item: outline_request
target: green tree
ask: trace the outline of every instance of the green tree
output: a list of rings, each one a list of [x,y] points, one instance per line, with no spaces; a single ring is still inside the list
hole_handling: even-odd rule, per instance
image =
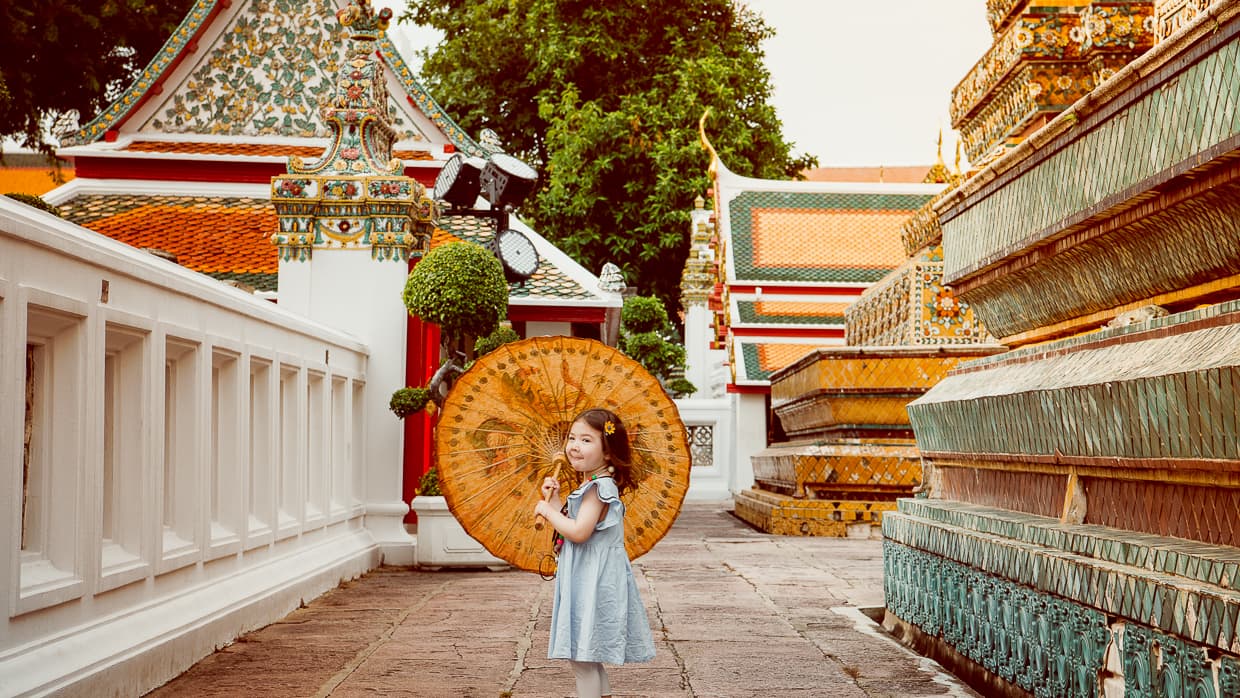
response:
[[[423,54],[422,80],[450,114],[470,133],[487,127],[499,133],[507,150],[543,172],[539,189],[521,211],[545,235],[589,269],[598,270],[606,261],[617,263],[640,293],[657,295],[670,308],[679,308],[679,281],[688,248],[690,202],[707,188],[707,154],[701,149],[696,125],[707,108],[711,109],[710,139],[729,167],[743,175],[771,178],[790,177],[817,162],[813,157],[793,157],[773,108],[767,103],[772,90],[760,43],[772,33],[760,17],[728,0],[684,0],[674,3],[580,0],[412,0],[402,20],[440,29],[444,40]]]
[[[658,298],[637,296],[626,299],[621,314],[620,348],[627,355],[634,359],[655,376],[673,397],[687,396],[697,390],[693,384],[683,377],[686,361],[686,351],[676,334],[663,304]]]
[[[50,153],[51,149],[42,136],[49,121],[62,114],[77,111],[83,120],[93,118],[155,55],[182,20],[195,0],[101,0],[93,3],[74,0],[3,0],[0,4],[0,136],[13,138],[23,145]]]

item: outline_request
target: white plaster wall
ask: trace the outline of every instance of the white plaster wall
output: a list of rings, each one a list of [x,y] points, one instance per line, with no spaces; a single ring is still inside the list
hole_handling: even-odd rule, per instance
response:
[[[391,413],[388,406],[392,392],[404,386],[408,314],[401,296],[409,270],[406,262],[372,260],[370,249],[316,249],[310,261],[279,263],[279,305],[356,337],[370,348],[370,360],[367,365],[367,384],[364,450],[356,455],[365,463],[366,525],[381,546],[385,564],[412,565],[415,561],[415,539],[406,532],[403,521],[410,507],[401,499],[403,475],[403,423]]]
[[[0,510],[0,695],[35,695],[58,691],[79,695],[139,695],[173,677],[238,634],[276,620],[312,597],[379,564],[379,547],[363,523],[358,452],[365,439],[369,349],[361,342],[230,287],[0,196]],[[38,525],[22,545],[25,353],[30,336],[48,334],[56,356],[43,366],[53,377],[42,389],[33,484]],[[127,358],[125,380],[107,382],[108,353],[124,343],[137,352]],[[186,399],[166,406],[166,360],[179,357],[175,383],[189,387]],[[281,423],[278,376],[284,371],[295,391]],[[107,429],[108,420],[138,409],[137,428]],[[224,392],[212,366],[224,366],[239,388]],[[269,365],[268,380],[251,385],[251,366]],[[126,444],[123,459],[104,455],[119,439]],[[306,399],[317,375],[318,385],[339,388]],[[245,449],[216,435],[230,428]],[[177,444],[168,444],[169,424],[175,424]],[[326,447],[331,457],[315,457],[314,448]],[[287,440],[281,425],[298,425]]]
[[[730,487],[734,493],[746,490],[753,486],[754,480],[751,457],[766,447],[766,412],[765,395],[759,394],[732,394],[735,442],[733,453],[734,466],[731,475]]]
[[[712,323],[712,314],[704,303],[694,303],[687,306],[684,324],[684,344],[686,351],[686,359],[685,378],[698,388],[697,397],[713,397],[710,387],[712,368],[709,361]]]

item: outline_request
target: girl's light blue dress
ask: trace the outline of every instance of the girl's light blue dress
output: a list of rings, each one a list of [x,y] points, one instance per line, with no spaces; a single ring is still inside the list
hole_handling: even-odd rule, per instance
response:
[[[589,539],[580,545],[566,540],[559,556],[555,585],[555,596],[550,627],[549,658],[616,664],[651,661],[656,654],[646,612],[640,596],[624,546],[624,509],[614,480],[608,476],[585,482],[567,498],[568,516],[575,519],[581,507],[583,495],[592,487],[596,487],[601,501],[609,506]]]

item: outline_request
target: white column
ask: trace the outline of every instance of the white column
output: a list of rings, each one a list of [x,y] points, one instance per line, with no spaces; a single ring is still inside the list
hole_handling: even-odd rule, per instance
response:
[[[364,410],[364,443],[354,445],[355,466],[364,468],[364,487],[360,495],[366,506],[365,525],[379,544],[386,564],[413,565],[416,541],[405,529],[403,520],[410,507],[402,498],[403,466],[403,423],[388,410],[391,393],[404,385],[408,314],[401,297],[408,271],[407,262],[372,260],[369,248],[355,249],[317,249],[309,262],[280,262],[279,305],[301,312],[316,322],[353,335],[368,346]]]
[[[684,332],[684,343],[686,351],[686,361],[685,376],[698,390],[695,396],[704,398],[711,397],[711,366],[709,362],[709,354],[712,331],[712,315],[705,303],[693,302],[688,304],[685,311]]]
[[[730,485],[733,492],[745,491],[752,487],[754,481],[751,457],[766,446],[766,406],[765,396],[761,394],[734,394],[734,426],[735,444]]]

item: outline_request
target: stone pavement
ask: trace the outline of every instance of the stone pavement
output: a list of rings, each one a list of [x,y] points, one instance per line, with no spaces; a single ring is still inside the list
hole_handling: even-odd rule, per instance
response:
[[[607,668],[615,696],[661,698],[714,697],[849,697],[977,696],[933,663],[900,646],[858,609],[883,605],[881,541],[871,540],[770,536],[751,529],[732,515],[729,504],[687,504],[668,536],[633,565],[655,634],[657,657],[652,663]],[[252,696],[297,697],[423,696],[435,698],[498,697],[561,698],[574,695],[574,682],[566,661],[546,659],[552,583],[521,571],[428,571],[383,567],[330,592],[278,622],[238,639],[149,696]]]

